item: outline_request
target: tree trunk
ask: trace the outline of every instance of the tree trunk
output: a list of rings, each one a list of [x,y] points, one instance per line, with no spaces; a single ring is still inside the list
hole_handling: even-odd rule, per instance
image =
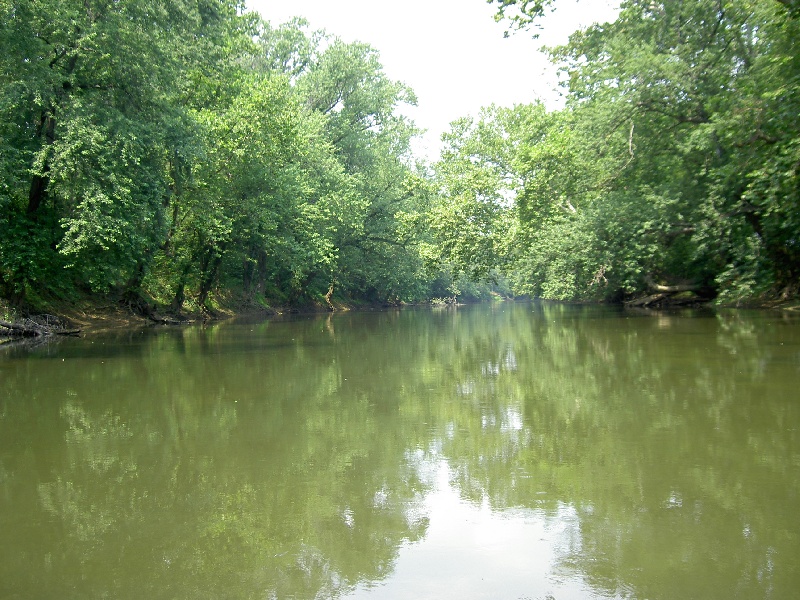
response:
[[[331,282],[328,292],[325,295],[325,300],[330,310],[334,312],[335,308],[331,301],[332,296],[334,292],[335,278]]]
[[[47,174],[49,170],[49,164],[45,163],[42,168],[42,172],[33,176],[29,191],[29,199],[26,213],[31,216],[37,212],[44,200],[49,179]],[[45,144],[49,146],[53,144],[55,137],[55,118],[45,112],[42,115],[40,123],[40,135],[43,131],[45,138]]]
[[[198,296],[198,300],[201,310],[206,311],[206,301],[213,285],[217,277],[223,256],[222,251],[218,251],[214,249],[210,249],[207,253],[203,265],[202,274]]]
[[[172,311],[179,314],[181,312],[185,299],[185,289],[186,283],[191,267],[191,262],[187,261],[180,272],[174,296],[171,305]]]

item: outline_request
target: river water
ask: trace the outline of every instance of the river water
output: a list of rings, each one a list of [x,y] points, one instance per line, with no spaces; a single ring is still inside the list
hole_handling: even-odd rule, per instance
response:
[[[800,317],[780,313],[735,311],[664,313],[628,312],[614,308],[505,303],[470,307],[341,314],[92,335],[31,348],[0,348],[0,599],[424,598],[557,600],[595,598],[680,599],[791,598],[800,585]]]

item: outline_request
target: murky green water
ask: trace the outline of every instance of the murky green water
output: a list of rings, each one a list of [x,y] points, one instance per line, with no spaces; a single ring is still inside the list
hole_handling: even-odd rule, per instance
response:
[[[0,599],[347,598],[669,599],[792,598],[800,584],[800,319],[776,313],[734,312],[649,316],[609,309],[506,304],[465,308],[336,315],[257,323],[223,323],[209,328],[163,329],[69,340],[33,349],[0,351]]]

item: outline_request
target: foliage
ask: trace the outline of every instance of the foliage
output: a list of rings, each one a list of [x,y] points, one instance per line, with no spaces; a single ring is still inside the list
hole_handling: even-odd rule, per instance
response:
[[[512,223],[511,202],[519,184],[510,164],[509,146],[515,143],[510,138],[513,124],[509,121],[515,116],[513,111],[492,106],[483,110],[479,119],[464,118],[452,123],[450,132],[442,137],[446,145],[440,160],[435,166],[435,181],[438,187],[438,197],[431,211],[431,228],[442,258],[451,267],[454,277],[463,274],[473,279],[487,278],[501,263],[503,254],[502,246]]]
[[[415,102],[413,91],[384,75],[377,51],[363,44],[347,44],[323,32],[309,32],[301,19],[273,28],[233,0],[210,0],[194,4],[125,0],[117,3],[26,1],[2,4],[0,123],[0,202],[3,224],[0,241],[0,294],[20,302],[37,290],[56,292],[69,286],[96,292],[114,291],[130,299],[146,294],[179,312],[188,298],[197,307],[209,309],[211,295],[233,291],[292,302],[315,297],[333,285],[344,293],[379,299],[415,299],[426,296],[426,279],[418,246],[427,196],[408,152],[415,128],[395,112],[401,104]]]
[[[733,303],[763,295],[794,296],[800,288],[800,121],[800,54],[796,50],[800,21],[796,2],[705,0],[675,2],[624,1],[617,21],[575,32],[564,47],[549,49],[567,87],[567,107],[550,113],[540,104],[490,108],[453,122],[440,160],[432,167],[416,162],[409,148],[417,130],[399,109],[417,101],[412,90],[385,74],[377,51],[366,44],[345,42],[298,19],[274,27],[234,0],[77,2],[19,0],[0,4],[0,262],[0,296],[19,304],[41,297],[110,292],[141,308],[153,300],[180,312],[185,303],[211,311],[218,297],[238,297],[293,304],[342,297],[386,304],[439,297],[485,298],[493,292],[570,300],[617,300],[658,290],[684,289]],[[495,0],[500,15],[525,28],[552,7],[551,1]]]
[[[549,51],[561,67],[568,90],[566,108],[548,114],[541,105],[515,106],[492,138],[480,133],[498,127],[500,110],[485,112],[477,123],[463,120],[453,123],[450,140],[459,140],[458,151],[444,152],[439,170],[448,182],[438,214],[450,214],[442,239],[445,259],[468,271],[476,265],[502,267],[517,291],[561,300],[616,299],[661,289],[686,289],[730,302],[766,294],[797,295],[800,276],[800,229],[798,199],[800,63],[796,49],[800,23],[791,3],[696,0],[673,3],[630,0],[622,3],[618,20],[573,33],[567,45]],[[500,1],[500,11],[520,10],[511,20],[522,27],[540,16],[549,3]],[[506,194],[515,201],[491,214],[475,212],[488,187]],[[484,234],[492,229],[502,231],[501,242]],[[497,187],[501,178],[513,185]],[[462,240],[453,230],[466,232]],[[486,174],[495,173],[489,186]]]

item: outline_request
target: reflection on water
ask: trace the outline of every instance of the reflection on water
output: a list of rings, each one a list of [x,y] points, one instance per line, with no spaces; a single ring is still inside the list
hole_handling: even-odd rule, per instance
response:
[[[683,598],[790,598],[800,582],[797,507],[800,496],[800,409],[796,387],[800,377],[800,320],[776,313],[628,313],[613,309],[524,304],[322,316],[283,321],[223,323],[207,328],[145,330],[73,340],[0,354],[0,598],[330,598]]]
[[[568,572],[564,577],[559,571],[559,560],[580,541],[579,522],[574,508],[563,504],[550,514],[534,509],[493,507],[486,498],[478,505],[462,499],[450,481],[451,474],[444,459],[438,463],[433,489],[426,497],[422,508],[430,523],[424,538],[418,542],[405,544],[400,548],[393,572],[386,580],[363,582],[347,599],[378,598],[385,600],[415,598],[547,598],[588,598],[594,592],[578,578]]]

